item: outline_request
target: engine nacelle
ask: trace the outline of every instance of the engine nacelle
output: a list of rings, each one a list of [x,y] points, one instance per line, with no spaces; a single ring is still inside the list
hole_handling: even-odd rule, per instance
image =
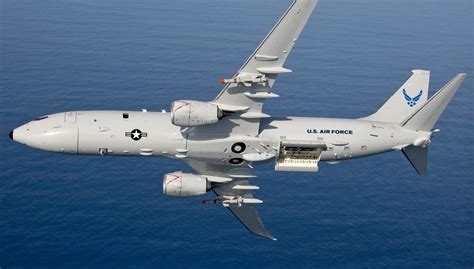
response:
[[[174,101],[171,105],[171,120],[174,125],[185,127],[197,126],[216,123],[222,116],[222,112],[217,105],[211,103],[199,101],[189,100],[180,100]]]
[[[205,194],[210,190],[210,182],[206,178],[206,177],[189,173],[175,172],[164,175],[163,182],[163,194],[170,196],[197,196]]]

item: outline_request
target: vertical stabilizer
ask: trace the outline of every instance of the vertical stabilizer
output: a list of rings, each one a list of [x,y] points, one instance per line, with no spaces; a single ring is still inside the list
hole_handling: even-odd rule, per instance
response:
[[[430,71],[426,70],[412,70],[412,74],[408,80],[391,96],[377,112],[363,119],[367,120],[400,123],[416,110],[417,108],[422,106],[427,100],[429,87]]]

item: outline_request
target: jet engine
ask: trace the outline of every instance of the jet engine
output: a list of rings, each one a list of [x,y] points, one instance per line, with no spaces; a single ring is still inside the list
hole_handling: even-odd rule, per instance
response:
[[[197,196],[205,194],[210,190],[210,182],[206,178],[206,177],[189,173],[175,172],[164,175],[163,182],[163,194],[170,196]]]
[[[217,105],[211,103],[199,101],[189,100],[180,100],[174,101],[171,105],[171,120],[174,125],[185,127],[197,126],[216,123],[222,116],[222,112]]]

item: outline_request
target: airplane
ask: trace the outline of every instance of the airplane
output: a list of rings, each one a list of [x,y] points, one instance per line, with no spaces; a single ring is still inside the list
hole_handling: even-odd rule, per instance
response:
[[[433,127],[465,78],[465,73],[458,74],[442,88],[428,99],[430,71],[416,69],[392,96],[374,113],[363,118],[351,119],[283,116],[274,117],[263,112],[264,100],[280,97],[272,90],[278,75],[293,72],[283,66],[286,60],[317,3],[317,0],[294,0],[276,24],[232,78],[222,80],[224,87],[213,101],[179,100],[172,102],[170,112],[126,111],[71,111],[42,116],[11,131],[8,136],[13,140],[31,147],[47,151],[79,155],[166,157],[185,161],[192,168],[193,173],[174,171],[163,176],[163,195],[184,197],[204,195],[210,191],[215,193],[215,199],[204,200],[202,204],[218,204],[228,209],[250,232],[269,239],[276,240],[266,229],[257,211],[257,205],[264,202],[253,195],[260,188],[251,182],[256,177],[252,171],[254,166],[274,161],[276,171],[318,172],[319,161],[333,164],[346,160],[400,150],[420,175],[427,175],[428,150],[433,134],[440,130]]]

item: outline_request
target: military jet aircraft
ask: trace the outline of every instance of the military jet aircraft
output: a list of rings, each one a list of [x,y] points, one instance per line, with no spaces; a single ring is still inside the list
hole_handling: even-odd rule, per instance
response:
[[[428,99],[428,93],[430,72],[425,70],[414,70],[408,79],[374,114],[358,119],[342,119],[307,117],[273,117],[263,112],[263,104],[266,99],[280,97],[271,89],[279,75],[292,72],[284,64],[308,19],[316,6],[317,0],[295,0],[260,44],[233,77],[221,81],[225,86],[213,101],[177,100],[172,103],[170,112],[124,111],[70,111],[40,117],[13,130],[9,135],[13,140],[31,147],[49,151],[79,155],[88,154],[119,156],[167,157],[184,160],[195,172],[189,173],[178,171],[165,174],[163,180],[163,194],[173,196],[201,196],[212,190],[216,194],[215,199],[202,201],[206,204],[219,204],[229,209],[250,232],[271,239],[277,239],[266,230],[256,209],[262,201],[252,194],[260,188],[250,182],[255,176],[252,170],[255,165],[274,161],[276,171],[318,172],[318,162],[336,163],[345,160],[373,155],[391,151],[401,151],[420,175],[426,175],[428,149],[433,133],[440,130],[432,128],[467,75],[459,73],[441,89]]]

